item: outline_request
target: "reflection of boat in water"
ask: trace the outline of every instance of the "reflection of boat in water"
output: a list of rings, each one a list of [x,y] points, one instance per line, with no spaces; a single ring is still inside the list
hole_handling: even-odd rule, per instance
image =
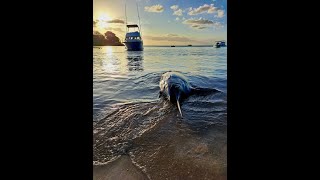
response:
[[[226,47],[225,41],[216,41],[215,47],[218,48],[222,47]]]
[[[142,51],[143,49],[143,41],[141,35],[139,26],[137,24],[133,24],[129,25],[127,23],[127,15],[126,18],[126,30],[125,41],[123,42],[125,45],[127,50],[130,51]],[[139,15],[138,6],[137,7],[138,16],[139,20],[139,25],[140,23],[140,19]],[[130,32],[131,27],[134,30]],[[140,26],[141,28],[141,25]]]
[[[129,71],[141,71],[145,70],[143,68],[143,51],[128,51],[127,54],[127,59],[128,63],[127,66]]]

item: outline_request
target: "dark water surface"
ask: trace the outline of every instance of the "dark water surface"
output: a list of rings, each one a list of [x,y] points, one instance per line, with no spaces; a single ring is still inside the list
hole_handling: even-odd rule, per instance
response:
[[[94,133],[93,144],[93,163],[97,166],[110,163],[123,155],[129,156],[133,164],[143,171],[149,179],[226,179],[227,175],[227,65],[227,48],[201,47],[147,47],[141,52],[128,52],[122,47],[104,47],[100,48],[93,48],[93,119]],[[201,96],[193,95],[180,104],[184,117],[180,117],[177,107],[169,102],[159,98],[159,83],[161,75],[168,71],[177,71],[185,75],[193,86],[207,88],[215,88],[222,92]]]

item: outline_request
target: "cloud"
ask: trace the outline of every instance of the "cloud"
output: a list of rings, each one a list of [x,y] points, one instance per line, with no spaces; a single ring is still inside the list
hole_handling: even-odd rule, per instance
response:
[[[120,32],[124,32],[125,31],[120,28],[115,28],[109,27],[105,29],[107,29],[107,30]]]
[[[223,24],[220,23],[220,22],[215,22],[213,25],[215,30],[216,29],[220,29],[224,27]]]
[[[156,42],[158,44],[166,45],[174,43],[174,44],[178,44],[185,45],[188,43],[197,44],[208,44],[209,41],[209,44],[213,42],[215,42],[211,40],[213,39],[207,38],[203,40],[193,37],[181,36],[183,35],[175,34],[163,34],[165,35],[151,36],[144,36],[144,40],[152,42]]]
[[[119,28],[119,25],[112,25],[117,27],[112,27],[108,26],[110,27],[105,27],[100,30],[102,30],[103,29],[107,31],[112,31],[123,32],[125,31],[121,28]],[[94,23],[92,24],[94,24],[94,28],[98,26],[96,25],[95,24],[99,23],[97,22],[102,22],[100,21],[94,21]]]
[[[214,7],[214,4],[209,4],[211,5],[205,4],[202,6],[197,7],[199,8],[191,8],[190,6],[189,11],[189,13],[187,14],[191,15],[195,15],[204,13],[208,13],[211,14],[215,12],[217,8],[218,7]]]
[[[176,17],[176,20],[179,21],[180,20],[179,17]]]
[[[194,19],[190,18],[192,19],[188,19],[182,22],[185,24],[193,24],[191,25],[195,24],[199,24],[206,25],[214,24],[214,23],[213,21],[202,18],[196,19]]]
[[[174,12],[173,11],[173,15],[180,16],[184,15],[183,14],[183,10],[181,9],[177,9],[180,7],[178,5],[174,5],[170,7]]]
[[[198,24],[194,24],[190,26],[195,29],[204,29],[209,27],[204,26],[196,25]]]
[[[178,34],[161,34],[163,35],[144,36],[144,40],[149,46],[149,44],[158,45],[173,45],[171,44],[180,45],[186,45],[188,44],[199,45],[211,44],[216,40],[222,39],[220,38],[216,39],[208,37],[202,38],[204,39],[198,38],[197,38],[194,36],[185,36]]]
[[[107,21],[105,22],[112,23],[119,23],[124,24],[125,22],[123,20],[119,19],[114,19],[112,20]]]
[[[110,20],[93,20],[93,25],[95,26],[98,25],[96,24],[100,22],[111,23],[115,23],[116,25],[116,23],[120,24],[124,24],[125,23],[124,20],[118,19],[114,19]]]
[[[167,37],[178,37],[180,35],[176,34],[166,34]]]
[[[180,7],[178,5],[174,5],[170,7],[170,8],[175,11]]]
[[[173,15],[180,16],[184,15],[183,14],[183,13],[182,9],[177,9],[179,10],[174,11]]]
[[[191,18],[191,19],[184,20],[183,23],[184,24],[188,24],[191,28],[196,29],[202,29],[209,28],[211,26],[215,27],[213,28],[215,29],[219,29],[225,27],[220,22],[216,22],[202,18],[196,19]]]
[[[159,41],[177,41],[179,42],[192,41],[191,39],[184,36],[182,36],[175,34],[165,34],[167,35],[157,36],[145,36],[144,39],[154,40]]]
[[[150,12],[160,13],[164,11],[164,7],[162,5],[158,4],[158,5],[149,6],[145,6],[144,9],[145,11]]]
[[[217,10],[217,15],[214,17],[222,18],[224,15],[224,10]]]

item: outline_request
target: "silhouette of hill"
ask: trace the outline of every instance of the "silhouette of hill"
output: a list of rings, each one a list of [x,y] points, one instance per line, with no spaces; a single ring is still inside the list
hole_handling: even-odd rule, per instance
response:
[[[108,31],[103,35],[100,33],[96,31],[94,31],[93,34],[93,46],[124,46],[124,44],[122,44],[120,40],[113,32],[109,31]]]

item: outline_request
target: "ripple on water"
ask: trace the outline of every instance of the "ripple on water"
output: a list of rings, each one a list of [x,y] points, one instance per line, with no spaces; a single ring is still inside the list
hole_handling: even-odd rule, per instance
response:
[[[99,49],[94,48],[93,71],[93,159],[96,166],[118,161],[120,157],[129,157],[134,165],[147,174],[150,179],[226,179],[227,165],[227,129],[227,83],[226,48],[217,49],[212,47],[201,48],[197,47],[182,48],[148,47],[142,52],[127,52],[121,47],[103,47]],[[177,71],[187,76],[192,85],[205,88],[215,88],[222,92],[204,96],[191,96],[180,104],[185,117],[181,118],[176,106],[158,98],[159,84],[160,78],[163,73],[170,70]]]

